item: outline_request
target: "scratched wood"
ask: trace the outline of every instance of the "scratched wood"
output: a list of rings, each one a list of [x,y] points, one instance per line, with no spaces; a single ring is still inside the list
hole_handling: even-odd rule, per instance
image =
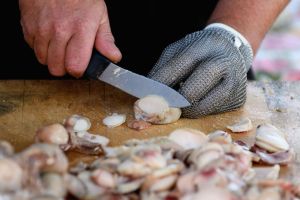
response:
[[[111,129],[106,127],[102,124],[102,119],[106,116],[114,112],[127,114],[127,122],[133,118],[133,104],[136,99],[108,85],[96,81],[68,80],[60,81],[54,80],[50,81],[40,80],[31,81],[27,80],[5,81],[0,82],[0,139],[7,140],[13,144],[18,151],[28,146],[32,143],[36,129],[44,125],[56,122],[62,122],[64,118],[72,114],[81,114],[91,119],[92,123],[91,133],[103,135],[111,139],[111,145],[119,145],[125,140],[132,138],[137,138],[139,139],[153,137],[167,134],[176,128],[187,127],[195,128],[207,133],[217,129],[226,130],[226,126],[237,121],[242,117],[249,117],[253,122],[254,126],[267,122],[271,123],[286,132],[290,145],[300,154],[300,82],[274,82],[270,83],[254,82],[248,84],[248,94],[247,101],[244,107],[238,110],[221,114],[204,117],[197,119],[181,119],[176,123],[168,125],[155,125],[144,131],[135,131],[128,128],[125,123],[122,126]],[[254,131],[247,134],[232,134],[235,139],[239,139],[253,141]],[[71,153],[70,160],[74,161],[87,158],[81,154]],[[296,161],[300,160],[298,155]]]

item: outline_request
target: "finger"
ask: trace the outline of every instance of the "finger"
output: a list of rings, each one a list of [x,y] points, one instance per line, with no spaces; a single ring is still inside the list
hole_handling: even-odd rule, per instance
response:
[[[178,41],[166,47],[162,53],[160,57],[154,66],[151,70],[148,75],[149,78],[151,78],[157,73],[160,68],[164,67],[166,63],[170,61],[177,53],[183,51],[181,50],[185,48],[186,47],[182,45],[182,41]]]
[[[199,62],[197,59],[190,59],[190,55],[188,54],[184,54],[182,55],[178,55],[174,58],[166,62],[164,66],[158,69],[153,73],[151,75],[151,79],[152,79],[165,84],[171,87],[172,87],[183,81],[183,80],[191,74],[194,69],[198,66]]]
[[[109,22],[108,17],[103,20],[103,21],[100,25],[97,32],[96,37],[95,44],[95,48],[103,55],[113,62],[118,62],[121,60],[122,56],[121,52],[115,44],[114,38],[112,34]]]
[[[232,96],[229,100],[229,101],[223,104],[223,106],[219,109],[223,112],[235,109],[240,107],[246,102],[247,90],[247,77],[245,74],[245,78],[240,82],[240,85],[237,90]]]
[[[226,73],[227,73],[226,69],[224,66],[228,65],[230,63],[222,62],[221,64],[217,57],[214,59],[199,64],[199,65],[187,79],[181,85],[179,92],[192,104],[198,101],[204,97],[207,93],[213,89],[226,77]]]
[[[68,32],[56,32],[54,36],[50,41],[48,50],[47,59],[48,69],[51,74],[55,76],[61,76],[65,75],[66,72],[65,67],[65,55],[67,44],[71,36]]]
[[[91,57],[93,47],[96,33],[92,31],[84,33],[83,31],[72,36],[72,37],[68,43],[66,51],[65,62],[65,67],[67,72],[71,75],[75,77],[81,77],[86,69],[88,64]]]
[[[34,41],[34,51],[36,56],[38,60],[41,64],[46,65],[47,63],[48,52],[49,44],[49,39],[47,38],[37,37]]]
[[[190,51],[190,48],[196,48],[192,46],[193,41],[197,39],[199,33],[195,32],[187,35],[182,39],[170,45],[164,50],[159,59],[149,74],[148,77],[168,85],[173,86],[177,84],[190,74],[196,65],[195,64],[202,60],[209,52],[203,51],[199,54],[195,56],[194,50]]]
[[[33,34],[30,34],[28,30],[26,28],[24,24],[23,20],[20,21],[23,33],[24,39],[29,46],[33,49],[34,47],[34,39]]]
[[[193,118],[197,118],[201,116],[217,113],[225,111],[226,105],[230,105],[231,103],[229,102],[236,102],[235,96],[234,94],[236,93],[239,86],[239,83],[235,81],[233,77],[236,75],[230,73],[225,73],[224,77],[220,79],[220,82],[219,82],[213,87],[209,90],[205,92],[207,92],[202,98],[198,98],[193,100],[192,106],[183,109],[183,115],[184,117]],[[199,88],[194,88],[195,92],[196,91],[200,89],[200,86]],[[242,93],[243,92],[239,93],[241,98],[244,94]],[[182,91],[188,89],[184,88],[181,88]],[[239,105],[240,104],[244,103],[240,101]],[[223,68],[228,68],[229,66],[225,67]],[[191,81],[193,80],[188,80]],[[242,100],[243,98],[240,99]],[[234,105],[233,103],[232,106]]]

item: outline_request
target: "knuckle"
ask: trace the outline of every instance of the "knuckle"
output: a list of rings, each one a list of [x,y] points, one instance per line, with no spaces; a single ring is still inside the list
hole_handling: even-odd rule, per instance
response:
[[[92,20],[90,21],[82,19],[81,20],[77,20],[73,22],[73,30],[77,33],[81,34],[82,32],[82,34],[88,32],[96,32],[99,25],[93,22]]]
[[[73,25],[74,30],[78,32],[79,31],[85,31],[83,30],[89,27],[88,23],[89,25],[89,22],[84,20],[85,19],[80,19],[82,20],[74,20]]]
[[[58,38],[65,38],[68,34],[69,29],[68,26],[67,26],[62,23],[58,23],[54,25],[53,28],[54,36]]]
[[[40,25],[39,27],[38,25],[37,32],[37,36],[42,37],[40,38],[45,38],[49,35],[50,31],[51,31],[49,27],[44,25]]]

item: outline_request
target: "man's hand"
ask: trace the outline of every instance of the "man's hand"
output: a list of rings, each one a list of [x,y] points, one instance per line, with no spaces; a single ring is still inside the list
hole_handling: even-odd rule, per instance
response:
[[[244,104],[246,99],[246,91],[247,73],[252,63],[253,56],[251,48],[246,39],[237,32],[224,24],[217,24],[201,31],[193,33],[170,45],[165,49],[160,58],[150,73],[149,77],[172,87],[176,85],[180,86],[179,91],[191,104],[191,106],[183,109],[183,116],[190,118],[197,118],[204,115],[212,114],[226,111],[238,108]]]
[[[50,73],[55,76],[61,76],[67,73],[79,78],[84,72],[90,59],[93,47],[94,47],[110,60],[117,62],[121,60],[121,53],[114,43],[114,39],[110,28],[107,10],[104,0],[19,0],[19,4],[21,13],[21,22],[25,39],[30,46],[35,52],[36,56],[40,63],[47,65]]]

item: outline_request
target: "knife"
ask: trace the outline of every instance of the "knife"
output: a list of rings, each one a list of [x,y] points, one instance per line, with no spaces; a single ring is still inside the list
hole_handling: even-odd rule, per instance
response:
[[[190,104],[182,95],[175,90],[159,82],[153,80],[141,75],[132,72],[128,70],[122,68],[111,62],[98,52],[95,49],[92,54],[91,59],[87,68],[85,72],[84,76],[94,80],[100,80],[113,86],[133,96],[140,98],[144,97],[148,95],[158,95],[164,97],[167,101],[171,107],[175,107],[180,108],[189,106]]]

